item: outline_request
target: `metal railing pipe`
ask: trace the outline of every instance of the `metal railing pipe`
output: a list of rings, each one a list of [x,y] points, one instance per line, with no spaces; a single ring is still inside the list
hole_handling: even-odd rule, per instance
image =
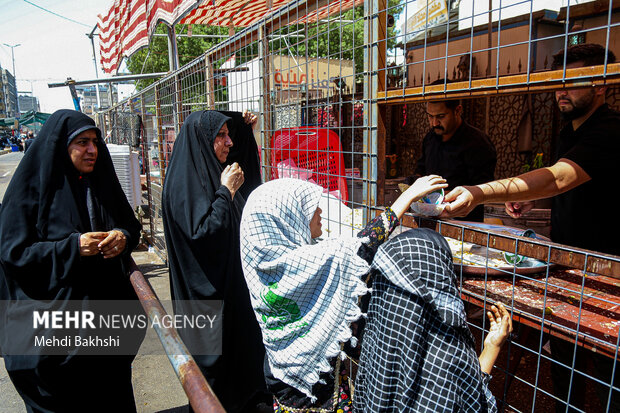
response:
[[[225,413],[224,409],[202,374],[198,366],[175,329],[171,327],[165,327],[159,323],[153,323],[153,327],[158,335],[170,362],[181,383],[193,410],[197,413]],[[156,318],[161,319],[168,314],[133,260],[130,259],[130,281],[139,298],[141,304],[151,321]]]

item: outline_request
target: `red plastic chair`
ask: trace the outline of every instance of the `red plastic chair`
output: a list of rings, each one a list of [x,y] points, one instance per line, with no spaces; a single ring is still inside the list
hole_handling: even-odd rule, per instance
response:
[[[309,127],[284,128],[276,131],[272,137],[271,146],[271,163],[272,171],[271,175],[273,179],[278,179],[278,163],[292,158],[298,168],[308,169],[313,171],[312,179],[329,191],[339,190],[342,201],[348,202],[348,194],[344,160],[339,136],[329,128]]]

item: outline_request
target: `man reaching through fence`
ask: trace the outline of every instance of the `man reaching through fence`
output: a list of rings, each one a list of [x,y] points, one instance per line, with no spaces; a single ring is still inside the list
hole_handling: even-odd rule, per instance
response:
[[[517,176],[474,186],[457,187],[446,196],[445,201],[449,203],[442,216],[446,217],[467,215],[477,205],[492,202],[506,202],[507,213],[514,218],[518,218],[533,208],[532,200],[553,197],[551,216],[551,238],[554,242],[620,256],[620,245],[616,237],[620,230],[620,220],[608,220],[603,226],[600,221],[601,203],[589,201],[596,196],[608,193],[620,180],[620,170],[617,165],[620,154],[620,141],[617,136],[620,125],[620,113],[613,110],[605,103],[607,86],[573,88],[557,90],[555,96],[561,115],[567,122],[560,134],[556,154],[556,163],[549,167],[542,168]],[[552,368],[554,391],[560,399],[556,404],[556,410],[564,412],[567,404],[583,408],[584,379],[582,375],[587,357],[594,361],[597,377],[604,383],[596,386],[604,409],[610,401],[610,411],[620,411],[620,392],[610,390],[613,367],[613,360],[585,350],[574,343],[551,337],[551,348],[554,359],[562,364],[554,362]],[[580,44],[555,54],[552,69],[561,69],[565,63],[567,69],[615,63],[615,55],[598,44]],[[568,396],[573,358],[576,351],[571,395]],[[613,382],[617,388],[620,384],[620,375],[617,371]]]

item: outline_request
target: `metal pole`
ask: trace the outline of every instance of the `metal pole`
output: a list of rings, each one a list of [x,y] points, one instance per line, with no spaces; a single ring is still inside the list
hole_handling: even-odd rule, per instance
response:
[[[157,72],[159,73],[154,73],[131,75],[125,75],[99,79],[93,79],[76,81],[72,81],[76,85],[90,84],[101,83],[109,83],[111,82],[116,83],[125,82],[133,80],[147,79],[161,77],[166,75],[166,72]],[[59,87],[63,87],[69,85],[66,81],[65,82],[53,83],[48,83],[49,88]]]
[[[270,134],[273,133],[271,91],[271,65],[272,61],[269,55],[269,43],[268,38],[269,30],[266,26],[262,25],[258,28],[259,36],[259,40],[258,44],[259,52],[259,75],[262,85],[261,94],[261,98],[259,102],[260,110],[260,119],[263,160],[263,164],[269,164],[271,157],[271,147]],[[263,181],[271,180],[272,172],[271,168],[262,168]]]
[[[225,413],[225,411],[204,377],[201,371],[177,332],[174,328],[154,324],[153,327],[158,335],[170,362],[177,375],[188,398],[193,411],[200,413]],[[130,264],[130,281],[139,299],[142,306],[150,319],[163,319],[167,314],[150,285],[139,270],[132,258]]]
[[[77,111],[81,111],[80,105],[79,98],[77,94],[75,86],[75,82],[70,79],[67,79],[67,81],[70,91],[74,104],[75,110]]]
[[[166,25],[168,40],[168,46],[169,66],[170,72],[176,72],[179,67],[178,53],[175,32],[174,26],[170,26]],[[178,95],[180,86],[178,81],[176,81],[177,77],[175,74],[174,91],[172,95],[173,103],[172,101],[173,118],[175,134],[179,133],[181,125],[179,117],[181,117],[177,106],[178,100]]]
[[[224,35],[218,35],[196,34],[192,34],[191,36],[186,34],[176,34],[177,37],[198,38],[227,38],[231,35],[228,34]],[[151,36],[154,37],[165,37],[169,36],[167,34],[159,33],[155,33]]]
[[[113,107],[114,105],[113,94],[112,85],[111,81],[108,85],[109,107]]]
[[[91,41],[92,50],[93,54],[93,63],[94,63],[96,79],[98,79],[98,70],[97,66],[95,49],[94,42],[94,36],[95,36],[94,32],[97,28],[97,25],[95,25],[92,30],[88,35],[87,33],[87,37],[89,37]],[[98,85],[95,85],[97,102],[97,110],[99,110],[101,106],[100,93]]]
[[[488,5],[489,9],[488,13],[487,38],[487,65],[486,76],[489,77],[491,76],[491,66],[492,56],[491,56],[493,24],[492,21],[492,11],[493,9],[492,0],[489,0]],[[485,100],[485,133],[489,135],[490,125],[489,126],[490,119],[490,98],[488,95]],[[499,47],[498,52],[499,54]],[[473,22],[473,16],[472,19]]]
[[[170,71],[175,71],[179,68],[179,64],[177,44],[175,35],[174,26],[170,26],[166,25],[167,30],[168,42],[169,65]]]
[[[15,69],[14,48],[20,46],[21,44],[10,45],[6,43],[2,43],[6,46],[11,48],[12,62],[13,73],[15,85],[16,99],[16,109],[17,111],[16,118],[19,118],[20,114],[19,107],[19,101],[17,93],[17,79]]]

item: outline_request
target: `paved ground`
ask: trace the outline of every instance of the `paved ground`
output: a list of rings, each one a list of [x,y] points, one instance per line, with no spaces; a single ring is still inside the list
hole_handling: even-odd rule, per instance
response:
[[[184,392],[166,356],[162,355],[138,355],[133,364],[133,382],[136,401],[137,411],[141,413],[173,413],[186,412],[188,402]],[[145,250],[132,253],[136,262],[162,302],[170,299],[168,275],[167,268],[156,254]],[[22,401],[12,384],[6,372],[2,358],[0,358],[0,413],[25,413],[26,410]]]

